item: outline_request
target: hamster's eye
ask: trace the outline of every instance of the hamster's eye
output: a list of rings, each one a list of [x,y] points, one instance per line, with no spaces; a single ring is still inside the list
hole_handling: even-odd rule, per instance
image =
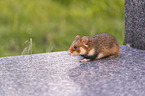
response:
[[[77,49],[76,45],[75,47],[74,45],[74,49]]]

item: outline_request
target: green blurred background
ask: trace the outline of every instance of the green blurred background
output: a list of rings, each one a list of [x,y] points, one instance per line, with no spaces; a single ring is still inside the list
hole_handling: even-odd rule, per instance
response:
[[[124,41],[124,0],[0,0],[0,57],[7,56],[19,55],[24,54],[28,54],[41,53],[59,51],[67,50],[72,42],[75,36],[78,35],[82,36],[93,35],[97,33],[107,32],[115,36],[120,45],[122,45]]]

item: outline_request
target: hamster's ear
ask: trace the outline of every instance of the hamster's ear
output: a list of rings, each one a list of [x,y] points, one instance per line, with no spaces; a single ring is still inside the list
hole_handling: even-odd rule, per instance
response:
[[[81,38],[79,37],[81,36],[77,35],[73,41],[72,45],[77,39]]]
[[[78,35],[74,38],[77,39],[81,37]]]
[[[87,47],[88,47],[87,42],[88,44],[88,39],[85,35],[85,37],[83,37],[82,36],[81,41],[83,44],[84,45]]]

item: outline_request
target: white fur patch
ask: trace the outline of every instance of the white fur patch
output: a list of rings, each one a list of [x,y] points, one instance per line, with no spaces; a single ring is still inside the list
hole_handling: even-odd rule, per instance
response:
[[[90,56],[94,55],[95,54],[95,50],[96,49],[92,48],[87,55]]]
[[[82,47],[80,47],[80,53],[78,54],[82,55],[86,54],[87,51]]]
[[[99,59],[105,56],[103,54],[102,52],[98,54],[97,59]]]
[[[78,55],[78,52],[75,51],[71,54],[74,55]]]

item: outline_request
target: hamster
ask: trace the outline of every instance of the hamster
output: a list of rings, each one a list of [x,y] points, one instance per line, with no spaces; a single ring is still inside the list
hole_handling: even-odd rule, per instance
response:
[[[105,33],[99,33],[101,34],[96,34],[93,36],[85,36],[81,38],[79,35],[76,36],[69,49],[68,48],[68,53],[74,55],[80,55],[84,57],[85,59],[79,61],[84,62],[86,62],[87,61],[100,59],[106,57],[114,57],[118,55],[119,53],[119,45],[117,41],[111,34]]]

